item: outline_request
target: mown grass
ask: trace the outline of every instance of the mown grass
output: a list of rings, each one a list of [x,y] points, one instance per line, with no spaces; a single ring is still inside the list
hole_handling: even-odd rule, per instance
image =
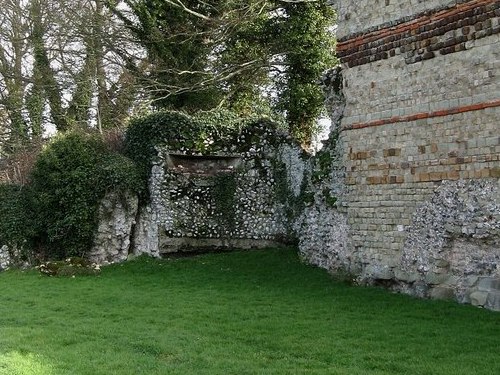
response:
[[[301,264],[293,250],[269,250],[218,254],[163,260],[142,259],[105,268],[99,277],[51,278],[32,272],[13,271],[0,274],[0,374],[260,374],[500,374],[500,314],[454,303],[419,300],[373,288],[353,287],[333,281],[326,272]]]

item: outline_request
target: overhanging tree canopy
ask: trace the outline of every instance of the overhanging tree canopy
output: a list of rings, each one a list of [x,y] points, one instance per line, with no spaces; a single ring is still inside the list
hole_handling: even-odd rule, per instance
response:
[[[256,111],[278,111],[286,116],[292,134],[306,145],[311,137],[317,118],[323,108],[323,98],[318,82],[322,72],[334,63],[334,38],[332,30],[335,15],[326,0],[265,0],[233,1],[213,0],[202,1],[194,0],[125,0],[121,1],[108,1],[108,5],[147,50],[150,66],[142,77],[145,86],[151,94],[155,106],[191,112],[223,105],[241,112]]]

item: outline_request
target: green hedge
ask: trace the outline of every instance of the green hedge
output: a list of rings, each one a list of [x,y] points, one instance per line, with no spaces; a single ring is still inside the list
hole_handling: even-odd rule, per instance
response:
[[[99,203],[108,191],[139,191],[141,184],[135,165],[128,159],[109,150],[99,136],[75,132],[70,132],[57,137],[42,151],[33,169],[29,186],[31,199],[30,204],[35,222],[34,229],[33,243],[44,258],[55,259],[62,259],[72,256],[84,256],[92,244],[97,225]]]
[[[17,185],[9,184],[0,184],[0,246],[7,245],[11,250],[16,249],[21,251],[21,257],[27,257],[25,251],[30,248],[31,243],[32,231],[33,226],[32,213],[28,204],[29,198],[28,189]]]

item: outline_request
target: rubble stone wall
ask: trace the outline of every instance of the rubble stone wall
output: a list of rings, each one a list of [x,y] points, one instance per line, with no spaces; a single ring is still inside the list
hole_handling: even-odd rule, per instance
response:
[[[99,222],[93,245],[88,256],[89,260],[97,264],[106,264],[120,262],[127,260],[131,249],[131,236],[135,223],[138,210],[138,196],[129,192],[109,192],[100,203],[98,212]]]
[[[140,207],[133,240],[133,251],[136,255],[143,253],[155,256],[175,252],[260,248],[280,245],[294,239],[293,220],[300,208],[307,165],[306,155],[299,146],[269,130],[264,130],[258,141],[231,154],[225,153],[214,155],[184,155],[165,147],[158,149],[158,157],[153,167],[149,185],[150,201],[146,206]]]

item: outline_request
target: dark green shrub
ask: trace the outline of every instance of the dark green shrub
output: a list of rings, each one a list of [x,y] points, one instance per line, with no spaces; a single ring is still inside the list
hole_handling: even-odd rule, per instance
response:
[[[30,201],[36,225],[35,229],[34,242],[39,252],[51,259],[62,259],[72,256],[83,256],[91,247],[97,223],[98,204],[109,190],[119,191],[130,190],[137,191],[140,184],[136,169],[132,162],[124,157],[110,151],[99,136],[75,132],[70,132],[57,137],[42,151],[32,171],[30,183],[31,197]]]
[[[106,192],[115,191],[123,192],[128,190],[136,192],[139,192],[142,186],[138,171],[133,161],[123,155],[116,153],[106,153],[101,156],[99,168],[99,173],[100,179],[98,187]]]
[[[28,204],[28,199],[27,188],[12,184],[0,184],[0,246],[7,245],[11,249],[16,249],[21,252],[21,257],[28,257],[27,250],[30,246],[30,241],[32,230],[32,219]]]

